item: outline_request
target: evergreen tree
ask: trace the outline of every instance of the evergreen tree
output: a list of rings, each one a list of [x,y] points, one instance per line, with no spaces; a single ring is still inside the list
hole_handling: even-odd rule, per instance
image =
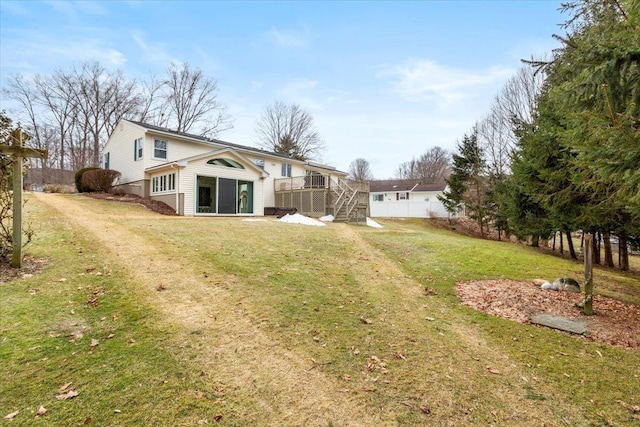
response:
[[[448,188],[439,199],[450,214],[457,214],[464,207],[468,216],[475,220],[479,225],[481,236],[485,235],[487,218],[489,211],[489,200],[487,196],[488,180],[486,172],[486,163],[483,157],[483,152],[478,143],[478,136],[476,127],[474,127],[470,135],[464,135],[462,140],[457,144],[457,153],[452,154],[452,172],[446,181]]]
[[[625,241],[629,235],[637,233],[640,220],[640,77],[640,4],[636,1],[583,0],[569,3],[563,7],[573,15],[566,24],[568,35],[562,39],[563,47],[557,51],[553,61],[546,65],[547,80],[544,92],[538,102],[538,110],[542,112],[536,120],[537,132],[552,135],[554,142],[550,152],[565,166],[563,178],[551,171],[543,179],[547,187],[538,188],[559,226],[615,233],[621,240],[621,268],[628,269]],[[542,145],[537,148],[538,153],[545,153]]]

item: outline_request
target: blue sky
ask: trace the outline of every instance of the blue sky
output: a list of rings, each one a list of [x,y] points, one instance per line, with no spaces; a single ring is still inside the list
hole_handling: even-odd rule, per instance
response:
[[[220,97],[235,120],[233,129],[218,136],[222,139],[245,145],[256,145],[255,124],[265,106],[276,100],[300,104],[312,113],[317,129],[328,147],[321,160],[345,171],[356,157],[368,159],[376,179],[392,178],[399,164],[437,145],[449,150],[455,149],[456,142],[487,112],[496,93],[521,64],[519,59],[548,54],[558,45],[551,35],[563,32],[558,26],[565,18],[558,9],[561,1],[475,1],[353,2],[323,1],[303,2],[115,1],[26,1],[0,0],[0,86],[10,74],[51,74],[56,68],[79,64],[87,60],[98,60],[107,68],[121,68],[130,77],[162,76],[170,62],[188,62],[219,82]],[[2,98],[0,108],[10,109],[12,105]]]

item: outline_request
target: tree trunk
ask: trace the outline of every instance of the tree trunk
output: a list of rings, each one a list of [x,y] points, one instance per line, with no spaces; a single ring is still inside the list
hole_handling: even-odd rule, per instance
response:
[[[592,258],[593,264],[600,264],[600,257],[599,238],[599,234],[595,232],[592,236],[591,241],[592,249]]]
[[[613,261],[611,244],[609,232],[604,232],[603,235],[604,246],[605,258],[605,265],[609,267],[614,267],[614,263]]]
[[[571,258],[573,259],[577,259],[577,257],[573,243],[571,233],[570,231],[566,231],[567,241]]]
[[[564,253],[564,249],[563,236],[562,232],[559,233],[560,237],[560,251],[562,257]]]
[[[583,313],[586,315],[593,315],[593,281],[592,254],[590,253],[593,246],[591,243],[593,236],[590,234],[586,236],[586,241],[584,263],[585,269],[584,300],[584,304]]]
[[[556,252],[555,251],[556,247],[556,237],[557,233],[554,232],[553,241],[552,251]]]
[[[626,233],[627,232],[623,231],[618,234],[619,250],[619,264],[620,268],[624,271],[629,271],[629,262],[627,246],[627,238]]]
[[[532,236],[532,242],[531,246],[534,247],[539,247],[539,236],[535,235],[537,236]]]

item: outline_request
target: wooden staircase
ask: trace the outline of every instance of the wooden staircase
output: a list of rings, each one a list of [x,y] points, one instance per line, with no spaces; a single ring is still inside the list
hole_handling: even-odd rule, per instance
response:
[[[361,190],[356,184],[361,184],[342,179],[336,179],[331,182],[330,190],[332,194],[334,222],[354,222],[365,221],[367,214],[369,192]]]

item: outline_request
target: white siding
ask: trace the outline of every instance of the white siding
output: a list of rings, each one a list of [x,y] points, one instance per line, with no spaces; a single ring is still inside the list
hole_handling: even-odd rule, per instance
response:
[[[196,182],[197,176],[217,177],[242,180],[247,181],[252,181],[254,190],[253,209],[254,215],[262,216],[264,213],[264,186],[265,180],[261,178],[261,174],[256,170],[247,168],[243,169],[232,168],[207,164],[207,161],[217,156],[213,156],[202,159],[195,160],[188,163],[187,167],[180,170],[179,191],[184,194],[184,216],[191,216],[195,214],[196,192]],[[224,157],[232,158],[242,164],[246,163],[240,159],[226,154]]]
[[[443,217],[447,217],[448,214],[443,205],[437,198],[437,194],[443,194],[440,192],[416,192],[410,193],[409,200],[396,200],[396,192],[388,192],[386,193],[372,193],[370,200],[370,213],[372,217],[416,218]],[[374,201],[373,196],[377,194],[385,194],[384,201]]]
[[[220,148],[220,147],[192,141],[183,141],[167,135],[160,135],[150,132],[146,135],[145,146],[145,168],[156,166],[164,163],[181,160],[181,159],[206,153]],[[153,158],[154,140],[157,139],[167,141],[167,159],[157,159]]]
[[[153,176],[168,173],[170,169],[166,168],[145,174],[146,169],[166,163],[177,161],[227,147],[223,145],[214,145],[187,138],[152,130],[125,120],[122,120],[111,135],[102,153],[110,153],[110,168],[121,172],[121,184],[136,183],[135,188],[128,187],[128,191],[136,191],[144,196],[144,189]],[[176,191],[184,195],[184,215],[194,215],[196,175],[213,176],[250,181],[254,182],[254,215],[263,215],[265,206],[275,206],[274,180],[282,177],[282,163],[292,164],[291,177],[306,176],[306,166],[303,162],[260,153],[249,150],[232,148],[245,156],[246,160],[255,164],[256,159],[264,159],[264,169],[269,175],[266,179],[262,178],[260,172],[247,166],[244,160],[226,154],[221,157],[231,157],[245,165],[246,169],[238,169],[209,165],[205,162],[215,156],[190,161],[186,167],[172,169],[176,174]],[[155,138],[167,141],[167,159],[154,159],[153,155]],[[143,154],[140,160],[134,160],[135,141],[138,137],[143,139]],[[342,176],[342,173],[335,172],[334,176]]]
[[[145,166],[143,160],[148,156],[148,149],[145,144],[145,149],[143,153],[143,159],[138,161],[134,161],[134,141],[138,138],[143,138],[145,134],[145,129],[132,123],[125,121],[121,121],[111,135],[103,150],[103,153],[110,153],[110,168],[121,173],[120,183],[125,184],[137,181],[142,181],[145,177],[144,170]]]
[[[292,165],[291,176],[305,176],[306,172],[304,164],[294,160],[282,158],[265,157],[265,171],[269,173],[269,178],[266,179],[264,185],[264,207],[275,207],[275,179],[282,178],[282,163],[288,163]]]

